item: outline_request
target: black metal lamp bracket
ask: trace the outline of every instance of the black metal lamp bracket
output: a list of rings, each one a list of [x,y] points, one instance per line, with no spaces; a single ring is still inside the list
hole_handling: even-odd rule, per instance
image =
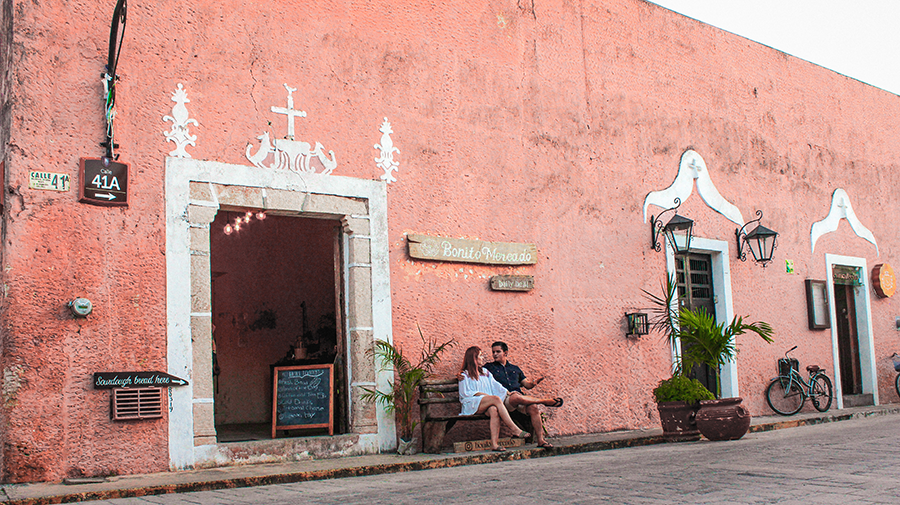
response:
[[[743,239],[747,236],[746,228],[753,223],[760,223],[763,215],[762,210],[757,210],[755,214],[758,216],[757,219],[748,222],[743,226],[735,231],[737,243],[737,257],[742,261],[746,261],[746,251],[742,250],[746,240]]]
[[[676,213],[682,202],[677,196],[674,200],[674,207],[665,210],[656,216],[651,216],[651,240],[652,238],[651,246],[658,252],[660,252],[662,248],[662,243],[659,239],[659,236],[665,226],[660,218],[667,212],[671,212]]]

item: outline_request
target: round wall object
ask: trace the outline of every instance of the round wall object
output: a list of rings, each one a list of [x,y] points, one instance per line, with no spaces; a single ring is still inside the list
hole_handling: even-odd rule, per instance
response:
[[[886,263],[873,266],[871,278],[874,290],[879,297],[889,297],[893,295],[896,289],[896,278],[892,267]]]
[[[75,317],[85,317],[92,312],[92,304],[89,299],[83,298],[77,298],[67,304],[69,308]]]

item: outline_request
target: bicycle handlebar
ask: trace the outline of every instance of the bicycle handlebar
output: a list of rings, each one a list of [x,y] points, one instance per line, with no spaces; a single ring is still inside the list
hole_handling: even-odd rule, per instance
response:
[[[796,345],[787,351],[785,353],[786,359],[788,354],[789,353],[794,350],[799,346]]]

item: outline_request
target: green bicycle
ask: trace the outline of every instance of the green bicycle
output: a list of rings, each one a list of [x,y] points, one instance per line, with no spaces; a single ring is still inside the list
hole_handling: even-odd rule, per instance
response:
[[[833,398],[833,389],[832,382],[818,365],[810,365],[805,368],[809,374],[809,381],[805,380],[798,371],[798,360],[787,355],[798,346],[794,346],[785,353],[785,358],[778,359],[779,375],[773,379],[766,389],[766,400],[770,408],[775,412],[781,415],[793,415],[801,410],[807,398],[811,399],[812,403],[816,410],[824,412],[830,408]]]

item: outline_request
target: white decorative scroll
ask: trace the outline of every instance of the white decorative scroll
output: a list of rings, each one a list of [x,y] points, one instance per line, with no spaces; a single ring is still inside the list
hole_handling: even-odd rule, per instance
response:
[[[375,159],[377,166],[386,172],[379,177],[389,183],[398,181],[392,173],[398,170],[399,163],[393,159],[394,152],[399,152],[398,148],[394,147],[393,142],[390,136],[393,131],[386,117],[380,129],[382,135],[380,144],[375,144],[373,148],[381,150],[380,156]]]
[[[745,224],[741,213],[738,208],[729,202],[718,192],[709,175],[705,162],[699,154],[692,150],[688,150],[682,155],[678,173],[673,184],[664,190],[650,192],[645,199],[643,206],[644,223],[646,222],[647,208],[651,204],[667,209],[673,207],[675,199],[685,202],[692,193],[695,179],[699,195],[708,206],[739,226],[743,226]]]
[[[842,218],[847,220],[855,234],[876,246],[876,255],[880,255],[876,241],[873,233],[862,224],[856,216],[852,208],[849,197],[845,190],[838,188],[833,192],[832,201],[829,213],[823,220],[813,223],[811,227],[811,252],[814,252],[817,240],[824,235],[836,231]]]
[[[196,120],[188,118],[189,114],[185,104],[190,102],[186,95],[183,85],[179,83],[176,90],[172,94],[171,100],[176,103],[173,107],[171,116],[167,115],[163,117],[163,121],[173,121],[172,129],[164,134],[167,140],[175,143],[177,147],[168,154],[173,157],[191,158],[190,154],[185,151],[186,145],[195,146],[196,135],[190,135],[188,131],[188,125],[192,124],[199,126]]]
[[[287,127],[287,137],[280,139],[271,139],[269,132],[264,132],[256,138],[261,142],[256,152],[251,155],[252,145],[248,143],[246,147],[246,157],[255,166],[259,168],[280,169],[288,169],[296,172],[315,173],[316,169],[311,163],[314,157],[322,167],[321,174],[331,174],[337,164],[334,152],[330,150],[325,154],[323,146],[318,141],[312,149],[309,143],[295,140],[295,133],[294,122],[295,118],[308,116],[305,111],[294,109],[293,92],[298,90],[283,84],[288,92],[287,107],[271,107],[272,112],[286,115],[288,120]]]

